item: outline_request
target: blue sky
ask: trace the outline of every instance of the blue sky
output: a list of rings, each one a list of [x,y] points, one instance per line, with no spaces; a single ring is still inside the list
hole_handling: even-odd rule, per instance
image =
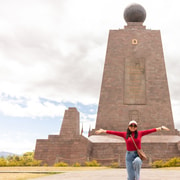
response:
[[[0,0],[0,107],[0,151],[6,151],[19,154],[29,151],[33,151],[35,148],[36,139],[47,139],[49,134],[59,134],[64,111],[70,107],[76,107],[80,113],[81,127],[83,123],[84,133],[85,137],[90,126],[94,129],[97,112],[101,83],[106,51],[109,30],[123,28],[126,24],[123,18],[124,9],[130,4],[134,2],[139,3],[146,9],[147,15],[146,19],[144,23],[147,29],[160,30],[162,39],[167,73],[173,113],[176,128],[180,130],[180,123],[179,119],[180,115],[180,53],[179,48],[180,36],[179,31],[180,27],[179,0],[153,0],[149,1],[141,0],[134,1],[126,0],[27,0]]]

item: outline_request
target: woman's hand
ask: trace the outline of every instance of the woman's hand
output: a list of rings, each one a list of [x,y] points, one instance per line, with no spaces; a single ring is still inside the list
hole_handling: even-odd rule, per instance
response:
[[[161,130],[164,130],[169,131],[170,129],[164,126],[161,126]]]
[[[106,130],[102,129],[100,129],[96,131],[95,134],[107,133],[106,132]]]
[[[164,126],[162,126],[155,129],[158,131],[163,130],[170,131],[170,129]]]

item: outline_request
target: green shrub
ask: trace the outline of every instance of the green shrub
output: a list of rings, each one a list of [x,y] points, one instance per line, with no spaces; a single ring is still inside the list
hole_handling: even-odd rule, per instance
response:
[[[24,153],[24,154],[20,156],[16,155],[11,155],[5,158],[0,158],[0,166],[39,166],[41,165],[41,161],[37,160],[34,159],[34,152],[28,152]]]
[[[47,167],[49,165],[46,163],[44,163],[43,166]]]
[[[165,161],[164,167],[180,167],[180,157],[178,158],[174,157],[176,158],[173,158],[169,160],[166,162]]]
[[[102,165],[95,160],[92,161],[89,161],[85,162],[85,166],[94,167],[98,167]]]
[[[152,166],[156,168],[158,168],[163,167],[164,163],[164,161],[160,160],[158,161],[156,161],[152,163]]]
[[[33,160],[24,164],[26,165],[24,166],[40,166],[42,162],[43,161],[37,160]]]
[[[120,167],[118,162],[112,162],[110,166],[112,168],[119,168]]]
[[[80,163],[76,162],[77,163],[73,164],[73,167],[80,167],[82,165]]]
[[[59,163],[55,163],[54,166],[55,167],[67,167],[69,165],[67,163],[63,162],[57,162]]]
[[[7,160],[3,158],[0,158],[0,166],[6,166],[7,164]]]
[[[180,167],[180,157],[175,157],[171,159],[166,161],[161,160],[153,162],[152,165],[152,166],[157,168],[166,167]]]

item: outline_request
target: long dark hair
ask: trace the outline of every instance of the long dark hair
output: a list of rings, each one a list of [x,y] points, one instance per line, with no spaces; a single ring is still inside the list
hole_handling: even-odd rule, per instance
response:
[[[132,133],[129,129],[128,127],[127,129],[126,138],[127,140],[129,136],[130,138],[130,136]],[[134,137],[137,138],[138,136],[138,131],[136,131],[138,130],[134,131],[135,135]]]

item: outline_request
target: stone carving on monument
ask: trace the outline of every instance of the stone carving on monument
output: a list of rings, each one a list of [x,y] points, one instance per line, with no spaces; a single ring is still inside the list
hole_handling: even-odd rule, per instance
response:
[[[180,147],[179,149],[180,139],[179,132],[175,129],[172,112],[168,84],[160,31],[147,29],[143,24],[146,17],[146,11],[140,4],[132,4],[125,9],[124,14],[124,18],[127,24],[124,29],[110,30],[104,67],[98,110],[95,129],[90,132],[90,136],[88,139],[79,134],[79,117],[76,108],[71,108],[65,112],[60,135],[50,135],[48,140],[36,140],[35,158],[43,161],[50,165],[60,160],[71,164],[76,161],[82,163],[83,161],[96,159],[100,163],[105,165],[114,162],[118,162],[122,168],[125,166],[125,153],[126,149],[124,141],[122,138],[110,135],[94,135],[95,130],[101,128],[119,131],[126,131],[129,121],[134,119],[138,122],[139,130],[154,128],[163,125],[167,126],[172,131],[168,132],[159,132],[142,138],[142,148],[149,157],[149,161],[144,162],[143,166],[149,167],[152,161],[180,156]],[[65,114],[70,112],[70,115]]]

